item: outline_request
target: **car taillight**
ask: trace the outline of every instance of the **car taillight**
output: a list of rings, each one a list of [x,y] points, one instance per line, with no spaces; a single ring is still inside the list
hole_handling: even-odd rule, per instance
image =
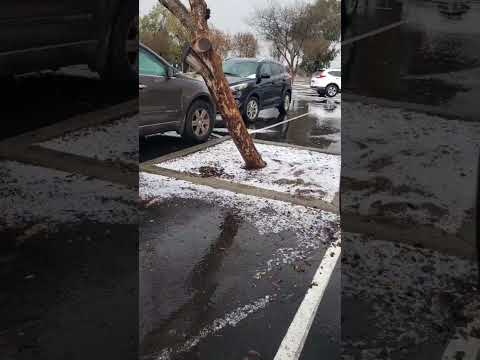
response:
[[[315,77],[318,78],[322,78],[326,77],[325,73],[323,72],[319,74]]]

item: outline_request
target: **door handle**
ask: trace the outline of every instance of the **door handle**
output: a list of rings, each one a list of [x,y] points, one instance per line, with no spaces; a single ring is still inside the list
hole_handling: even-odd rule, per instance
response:
[[[146,88],[147,86],[143,84],[139,84],[139,89],[141,90]]]

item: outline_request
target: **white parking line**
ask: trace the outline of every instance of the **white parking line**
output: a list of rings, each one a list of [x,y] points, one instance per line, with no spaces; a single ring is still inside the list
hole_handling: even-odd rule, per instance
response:
[[[283,121],[272,125],[257,129],[254,130],[248,129],[248,131],[251,135],[252,134],[258,133],[278,126],[288,122],[296,120],[304,117],[310,114],[310,112],[298,116],[290,119],[288,119]],[[228,131],[227,129],[226,135],[223,136],[218,134],[212,133],[211,135],[216,137],[219,138],[226,136],[228,136]]]
[[[366,38],[382,33],[404,24],[407,23],[407,20],[402,20],[380,28],[368,32],[364,34],[353,37],[347,40],[341,42],[342,46],[353,43]]]
[[[307,292],[278,350],[274,360],[298,360],[302,352],[304,345],[317,312],[318,308],[335,267],[340,256],[341,250],[340,246],[332,244],[326,251],[323,259],[314,277],[310,288]]]
[[[310,114],[310,112],[308,112],[304,114],[293,118],[289,119],[283,121],[266,127],[254,130],[253,131],[249,130],[249,133],[253,134],[261,131],[264,130],[276,127],[285,123],[302,118]]]
[[[229,326],[234,327],[239,323],[251,315],[266,308],[273,299],[273,297],[268,295],[263,298],[258,299],[254,302],[240,307],[229,313],[225,314],[223,318],[219,318],[215,320],[209,325],[205,327],[195,336],[189,339],[181,346],[175,349],[168,348],[161,351],[156,358],[156,360],[170,360],[177,357],[178,355],[189,351],[197,345],[201,340],[217,333]]]

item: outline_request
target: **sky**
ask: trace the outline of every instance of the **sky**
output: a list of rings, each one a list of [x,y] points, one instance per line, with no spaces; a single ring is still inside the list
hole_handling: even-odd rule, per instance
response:
[[[230,33],[234,33],[242,31],[250,31],[252,30],[247,23],[249,16],[254,12],[256,8],[261,8],[266,6],[270,0],[207,0],[207,4],[211,10],[211,16],[210,23],[220,30]],[[146,15],[159,0],[139,0],[139,11],[141,16]],[[260,40],[260,55],[269,57],[269,44]],[[273,0],[278,4],[293,4],[297,0]],[[339,58],[333,61],[330,67],[340,67]],[[182,2],[188,5],[188,0],[182,0]]]
[[[257,8],[262,8],[268,4],[269,0],[207,0],[207,4],[211,10],[211,17],[210,22],[221,30],[231,33],[242,31],[248,31],[249,27],[246,22],[250,14]],[[140,8],[140,16],[145,15],[159,0],[139,0]],[[275,0],[276,3],[281,4],[295,3],[295,0]],[[188,4],[188,1],[182,0],[183,3]]]

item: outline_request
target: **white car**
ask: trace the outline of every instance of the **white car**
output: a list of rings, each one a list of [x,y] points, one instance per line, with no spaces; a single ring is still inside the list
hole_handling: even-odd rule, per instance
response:
[[[333,97],[337,95],[341,90],[341,69],[327,69],[316,72],[312,75],[311,82],[311,88],[316,90],[321,96],[325,95],[329,97]]]

